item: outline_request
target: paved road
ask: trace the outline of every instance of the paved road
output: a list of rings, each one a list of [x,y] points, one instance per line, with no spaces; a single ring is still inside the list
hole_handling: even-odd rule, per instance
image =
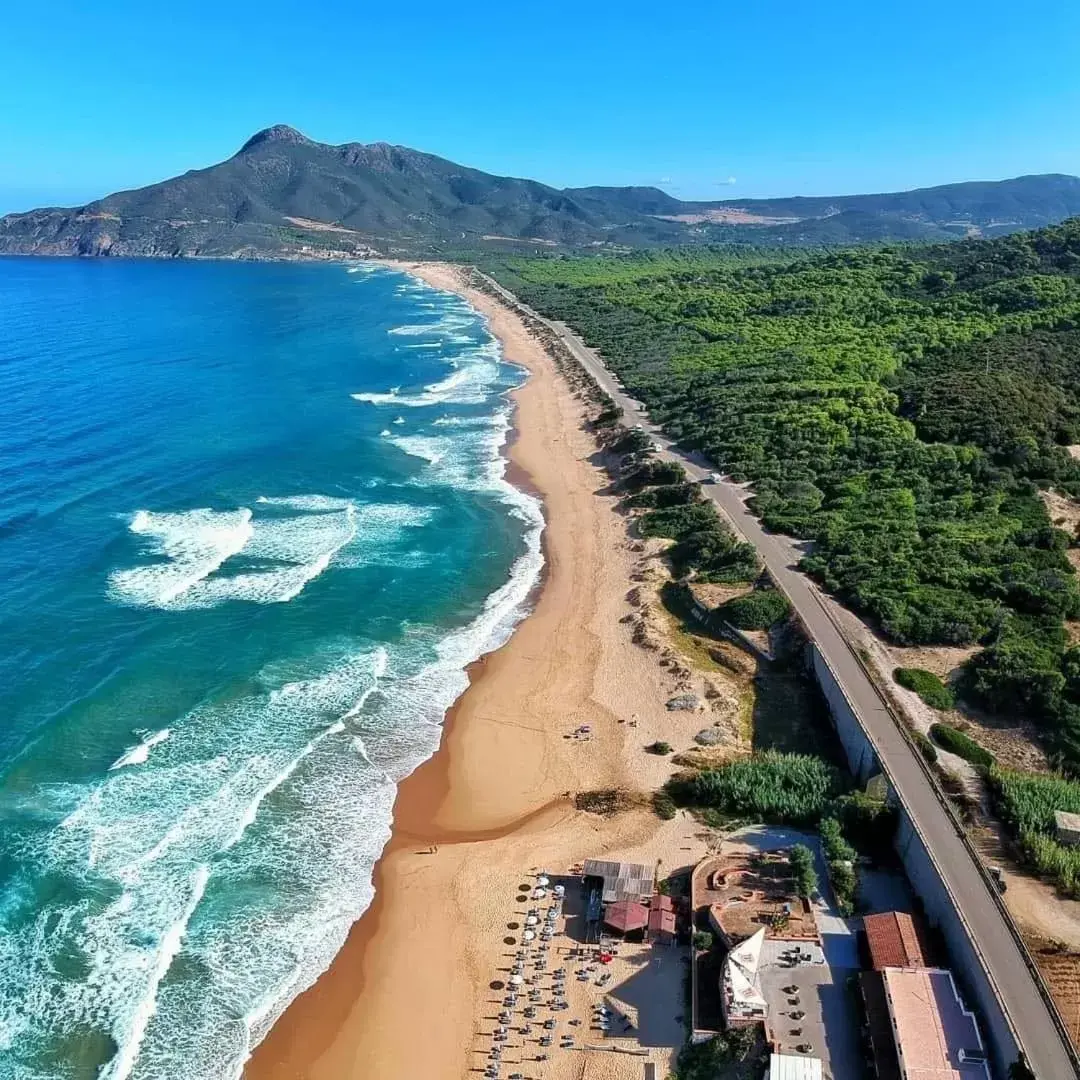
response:
[[[519,305],[556,332],[574,356],[623,410],[628,424],[636,414],[653,435],[661,458],[678,461],[694,479],[706,481],[702,488],[760,554],[773,579],[784,590],[843,687],[896,790],[926,842],[982,956],[986,968],[1038,1080],[1066,1080],[1077,1075],[1070,1053],[1019,947],[975,859],[937,795],[923,767],[827,609],[828,602],[794,565],[798,558],[797,546],[789,539],[767,533],[745,507],[746,489],[728,482],[709,483],[710,472],[702,457],[682,451],[650,425],[593,352],[564,324],[542,318],[491,279],[487,279],[509,302]]]

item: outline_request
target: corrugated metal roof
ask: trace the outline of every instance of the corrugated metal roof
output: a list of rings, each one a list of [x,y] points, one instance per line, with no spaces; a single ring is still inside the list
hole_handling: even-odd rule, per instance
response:
[[[785,1054],[771,1054],[769,1067],[768,1080],[822,1080],[823,1074],[821,1060],[813,1057],[789,1055]]]
[[[652,894],[654,873],[651,867],[639,864],[600,860],[586,859],[583,866],[583,872],[586,877],[597,877],[603,879],[603,903],[610,903],[626,900],[637,901]]]

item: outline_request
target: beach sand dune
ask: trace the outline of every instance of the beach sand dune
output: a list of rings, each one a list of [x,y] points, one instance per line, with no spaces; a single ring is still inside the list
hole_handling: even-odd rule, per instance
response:
[[[702,718],[665,710],[672,683],[653,655],[634,645],[625,622],[635,555],[612,497],[598,497],[608,480],[594,461],[595,443],[582,426],[583,409],[519,319],[486,295],[466,287],[455,267],[423,263],[406,268],[435,286],[462,293],[488,316],[509,360],[527,367],[531,377],[517,393],[516,438],[510,450],[513,467],[542,495],[545,507],[547,572],[534,609],[506,646],[473,666],[470,686],[449,717],[441,750],[400,786],[392,840],[376,871],[376,899],[327,973],[291,1005],[251,1058],[246,1080],[344,1080],[389,1077],[459,1080],[481,1063],[472,1051],[501,962],[518,884],[540,866],[560,873],[586,856],[614,852],[661,865],[661,874],[693,860],[704,850],[688,818],[661,823],[645,805],[606,819],[574,809],[576,792],[617,787],[646,794],[663,782],[672,766],[642,749],[656,738],[687,745]],[[588,1077],[641,1077],[642,1059],[604,1054],[589,1056]],[[544,1077],[581,1076],[583,1055],[563,1053],[529,1073]],[[565,737],[582,723],[592,726],[592,741],[580,742]],[[660,1076],[670,1052],[656,1051]]]

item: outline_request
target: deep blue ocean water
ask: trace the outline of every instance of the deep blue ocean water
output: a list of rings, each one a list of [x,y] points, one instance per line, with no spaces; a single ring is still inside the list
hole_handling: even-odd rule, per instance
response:
[[[464,666],[508,637],[540,569],[540,506],[503,479],[509,390],[523,377],[504,363],[481,317],[457,298],[395,272],[366,266],[0,259],[0,1078],[231,1078],[283,1007],[324,969],[371,898],[371,870],[387,837],[396,782],[436,750],[445,710],[466,685]]]

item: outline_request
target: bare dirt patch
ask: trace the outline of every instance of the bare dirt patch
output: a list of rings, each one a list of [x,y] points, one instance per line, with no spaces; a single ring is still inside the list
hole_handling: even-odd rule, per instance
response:
[[[353,235],[357,235],[356,231],[342,226],[310,219],[290,216],[286,216],[284,219],[295,225],[316,232],[324,232],[341,233]]]

